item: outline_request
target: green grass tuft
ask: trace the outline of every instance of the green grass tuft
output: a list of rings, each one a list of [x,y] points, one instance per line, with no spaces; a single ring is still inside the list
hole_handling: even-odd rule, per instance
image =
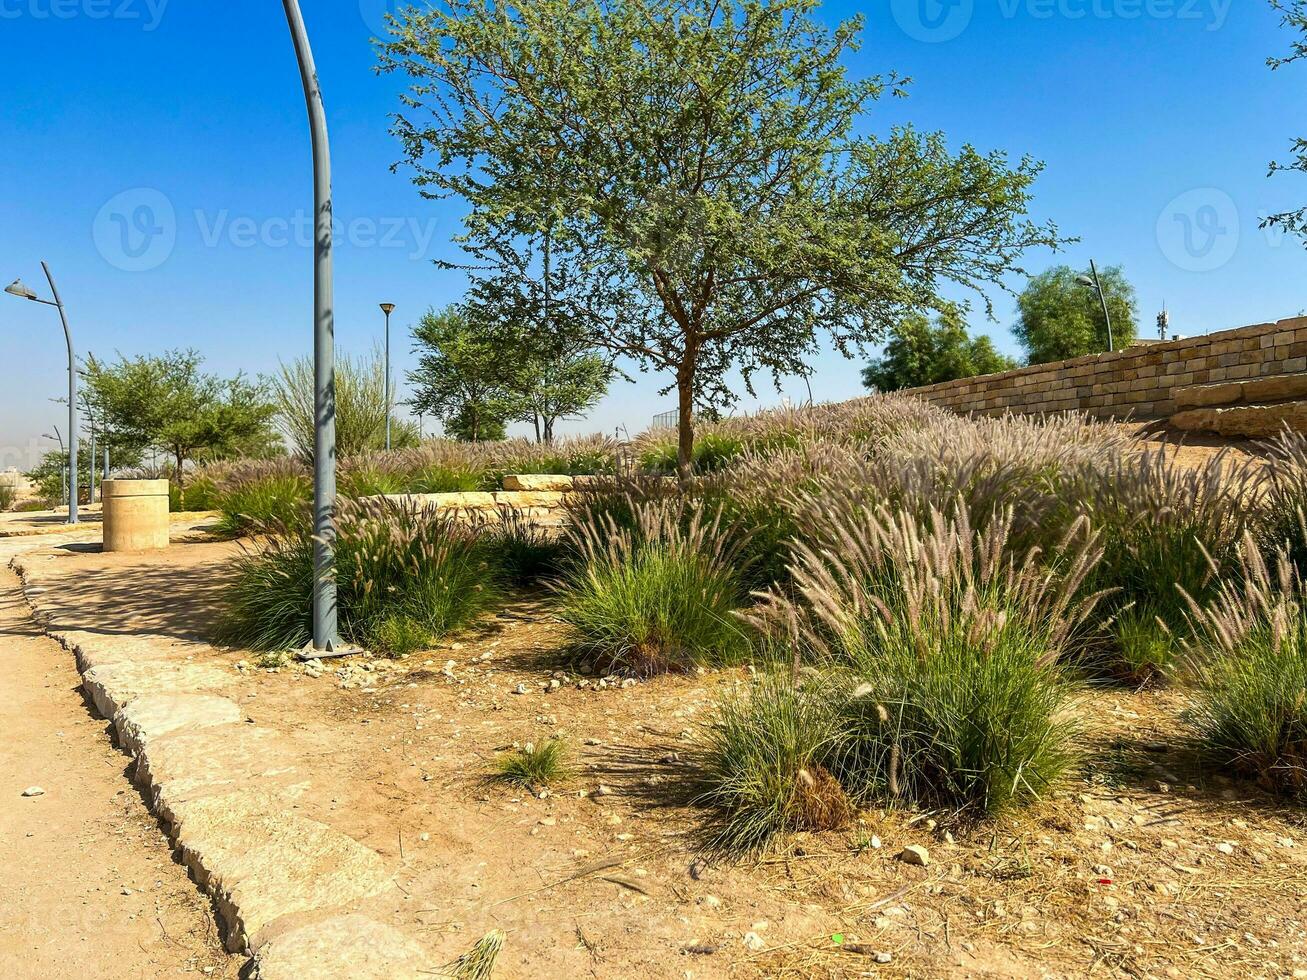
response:
[[[562,781],[571,774],[566,743],[560,739],[553,739],[539,745],[528,743],[501,756],[493,765],[492,776],[495,780],[536,792],[541,789]]]

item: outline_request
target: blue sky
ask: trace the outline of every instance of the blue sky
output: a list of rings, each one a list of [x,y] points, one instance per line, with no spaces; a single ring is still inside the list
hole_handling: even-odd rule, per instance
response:
[[[236,0],[221,5],[162,0],[0,0],[0,279],[21,278],[45,290],[38,261],[49,260],[68,306],[79,348],[106,355],[194,345],[215,371],[260,373],[308,350],[311,340],[311,250],[301,231],[311,206],[307,132],[298,78],[280,3]],[[953,142],[1031,154],[1048,165],[1035,190],[1034,214],[1082,240],[1058,256],[1042,251],[1025,259],[1032,272],[1057,262],[1123,264],[1138,290],[1145,329],[1165,302],[1179,333],[1194,334],[1296,314],[1303,309],[1307,255],[1299,244],[1258,230],[1259,216],[1307,202],[1307,178],[1265,175],[1270,159],[1284,157],[1291,136],[1307,133],[1307,64],[1272,73],[1264,61],[1289,43],[1263,0],[878,0],[866,6],[865,42],[848,64],[856,75],[893,70],[913,77],[912,98],[876,109],[865,125],[875,131],[899,121],[945,131]],[[345,351],[363,352],[380,338],[380,301],[394,301],[399,371],[409,362],[407,325],[425,309],[457,299],[464,284],[430,260],[451,255],[459,207],[422,201],[405,175],[389,172],[400,153],[387,128],[403,79],[375,76],[370,41],[386,0],[302,0],[320,68],[332,130],[337,212],[345,228],[336,263],[338,345]],[[63,390],[65,359],[55,311],[0,295],[0,466],[27,465],[62,409],[49,401]],[[673,403],[657,394],[665,379],[645,376],[617,386],[593,417],[569,430],[638,430]],[[857,395],[860,366],[829,353],[818,361],[812,387],[819,400]],[[971,324],[1012,351],[1013,302],[996,292],[997,324],[976,313]],[[860,5],[836,1],[822,11],[830,21],[856,12]],[[765,389],[762,404],[782,397]]]

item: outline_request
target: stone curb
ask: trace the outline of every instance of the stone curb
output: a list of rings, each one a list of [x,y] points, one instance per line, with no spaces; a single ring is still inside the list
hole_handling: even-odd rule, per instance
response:
[[[395,885],[378,853],[326,825],[294,814],[289,806],[306,785],[275,732],[249,725],[236,702],[211,694],[186,692],[213,686],[215,668],[146,657],[97,657],[74,632],[54,631],[49,614],[36,605],[44,590],[32,587],[23,555],[10,560],[36,624],[74,657],[87,696],[114,727],[120,749],[135,759],[135,779],[190,875],[212,900],[230,952],[251,955],[252,976],[262,980],[334,980],[345,977],[406,980],[441,975],[421,945],[394,928],[349,911],[351,904],[386,893]]]

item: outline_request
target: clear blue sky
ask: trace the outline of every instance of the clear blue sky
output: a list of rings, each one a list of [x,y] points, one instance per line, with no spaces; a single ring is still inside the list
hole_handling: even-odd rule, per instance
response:
[[[311,249],[298,229],[311,205],[305,109],[280,3],[239,0],[220,5],[161,0],[0,0],[0,277],[44,288],[38,260],[50,260],[69,308],[80,349],[106,355],[194,345],[217,371],[265,372],[310,348]],[[913,77],[912,98],[880,108],[867,122],[874,130],[902,120],[948,133],[950,140],[1040,157],[1048,167],[1036,190],[1034,216],[1052,219],[1082,241],[1059,256],[1044,252],[1026,257],[1033,272],[1058,262],[1122,264],[1137,287],[1145,327],[1165,302],[1180,333],[1195,334],[1294,314],[1303,309],[1307,252],[1257,229],[1261,214],[1307,202],[1307,177],[1265,177],[1268,161],[1285,156],[1290,137],[1307,133],[1307,64],[1272,73],[1264,61],[1290,42],[1265,0],[878,0],[868,5],[865,44],[848,65],[857,74],[893,69]],[[337,342],[346,351],[365,351],[381,334],[380,300],[394,301],[400,370],[409,362],[407,328],[413,317],[461,295],[460,276],[438,270],[430,259],[451,255],[459,209],[421,200],[405,175],[389,172],[399,150],[387,130],[402,79],[374,75],[370,41],[384,0],[301,0],[316,49],[332,129],[337,213],[348,229],[337,255]],[[0,295],[0,466],[29,463],[39,436],[59,420],[65,358],[54,311]],[[635,386],[619,385],[582,430],[640,429],[672,403],[656,394],[663,380],[644,375]],[[819,400],[854,396],[860,367],[833,354],[820,358],[813,385]],[[1011,351],[1012,301],[996,294],[997,323],[972,320]],[[823,10],[831,21],[857,9],[843,0]]]

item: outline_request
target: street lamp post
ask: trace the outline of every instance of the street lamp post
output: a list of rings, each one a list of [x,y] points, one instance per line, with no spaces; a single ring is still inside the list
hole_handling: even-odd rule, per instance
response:
[[[392,399],[391,382],[390,333],[390,317],[396,307],[394,303],[381,303],[380,307],[385,316],[385,409],[386,413],[385,426],[385,447],[388,452],[392,449],[391,427],[391,409]]]
[[[56,307],[59,312],[66,340],[68,359],[69,389],[68,393],[69,431],[67,452],[68,458],[69,515],[67,524],[74,525],[79,524],[78,509],[78,432],[77,409],[77,379],[74,347],[65,309],[47,263],[42,262],[42,267],[50,287],[53,300],[42,299],[18,279],[6,288],[5,292],[33,302]]]
[[[62,436],[57,426],[53,426],[55,435],[43,434],[44,438],[51,441],[57,441],[60,449],[60,454],[64,453],[64,444]],[[62,482],[62,500],[66,502],[68,498],[68,473],[66,465],[63,469]]]
[[[298,0],[282,0],[298,62],[310,126],[314,180],[315,251],[314,264],[314,372],[315,378],[314,539],[313,645],[317,653],[334,653],[339,645],[335,555],[336,533],[336,426],[332,247],[333,243],[333,224],[330,152],[325,110],[312,50]]]
[[[1077,281],[1082,285],[1092,289],[1096,292],[1100,300],[1106,323],[1109,351],[1114,351],[1114,340],[1111,320],[1107,302],[1097,270],[1095,261],[1091,259],[1091,266],[1092,278],[1088,276],[1079,276]]]

